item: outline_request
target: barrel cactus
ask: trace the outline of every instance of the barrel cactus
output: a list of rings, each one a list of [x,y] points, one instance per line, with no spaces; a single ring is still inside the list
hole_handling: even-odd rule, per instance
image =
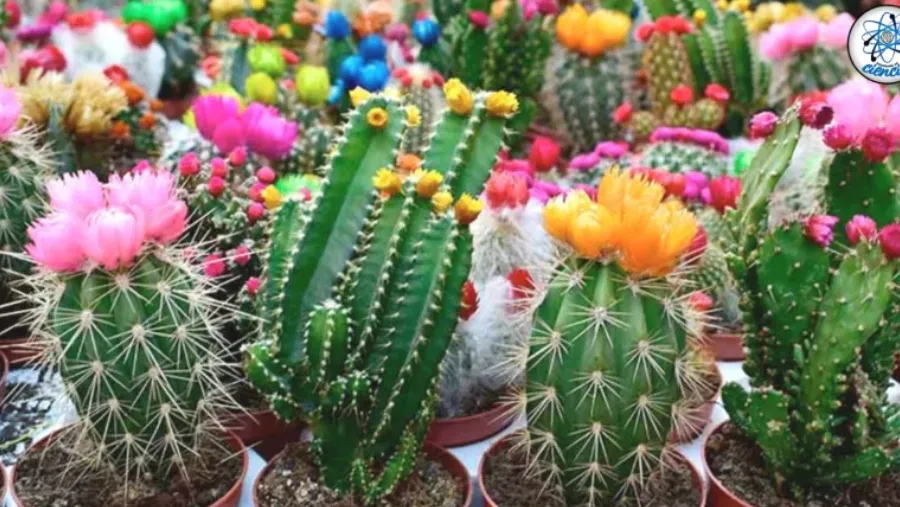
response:
[[[274,219],[261,304],[267,318],[259,330],[264,341],[247,348],[247,373],[282,418],[306,417],[312,420],[314,453],[325,485],[371,505],[394,490],[410,471],[433,416],[438,372],[461,310],[473,302],[464,298],[473,242],[468,227],[481,211],[481,202],[471,196],[479,193],[503,145],[504,127],[518,105],[514,95],[505,92],[473,93],[457,80],[449,80],[444,88],[449,110],[445,112],[424,157],[423,170],[404,180],[392,167],[404,125],[411,123],[398,102],[383,96],[354,94],[359,107],[352,112],[331,161],[331,170],[313,210],[305,214],[295,201],[284,202]]]
[[[707,381],[691,356],[691,343],[702,320],[686,303],[687,284],[679,275],[697,226],[694,216],[675,200],[663,201],[664,189],[655,183],[614,170],[607,172],[599,184],[596,201],[580,191],[550,202],[543,213],[548,232],[572,250],[553,278],[536,314],[528,351],[517,356],[527,361],[527,388],[520,398],[528,413],[527,443],[534,461],[532,469],[547,476],[548,484],[569,505],[620,505],[634,499],[653,472],[659,468],[670,430],[687,423],[686,414],[697,385]]]
[[[648,143],[641,150],[639,156],[639,164],[647,167],[683,173],[690,171],[698,171],[709,177],[716,177],[727,173],[729,168],[729,146],[727,141],[714,131],[698,129],[659,127],[651,135]]]

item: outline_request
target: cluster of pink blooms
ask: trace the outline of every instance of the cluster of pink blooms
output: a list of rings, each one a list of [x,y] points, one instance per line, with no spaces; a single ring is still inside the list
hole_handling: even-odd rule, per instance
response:
[[[202,136],[213,143],[221,153],[230,153],[239,147],[244,146],[252,152],[273,160],[281,160],[289,154],[298,134],[297,124],[281,117],[276,109],[259,103],[252,103],[242,111],[239,102],[231,97],[208,95],[196,99],[192,106],[197,128]]]
[[[695,145],[724,154],[729,154],[729,146],[727,140],[717,133],[709,130],[680,127],[660,127],[655,129],[649,138],[651,142],[675,142]]]
[[[186,204],[175,197],[175,178],[170,172],[152,170],[147,163],[142,165],[123,177],[113,175],[108,184],[101,184],[94,173],[86,171],[66,175],[50,182],[47,187],[52,212],[39,220],[28,229],[30,243],[26,249],[31,258],[42,267],[59,272],[75,271],[85,267],[88,261],[109,270],[130,266],[147,244],[167,245],[179,238],[185,229],[188,212]]]
[[[592,152],[578,155],[574,157],[569,163],[569,169],[579,171],[589,170],[595,167],[603,160],[616,160],[621,159],[628,155],[629,151],[629,147],[627,143],[619,141],[605,141],[597,144]]]
[[[741,192],[741,178],[723,175],[710,180],[704,173],[697,171],[689,171],[682,173],[673,172],[641,166],[636,166],[629,169],[632,174],[642,176],[649,181],[657,183],[665,189],[667,196],[676,197],[689,202],[701,202],[714,208],[721,214],[730,208],[735,208]]]
[[[820,44],[826,47],[842,50],[846,48],[849,32],[854,20],[852,16],[846,13],[842,13],[827,23],[820,23],[814,16],[805,16],[783,23],[776,24],[760,37],[760,51],[768,59],[772,61],[782,60],[792,55],[807,51]]]
[[[874,220],[867,216],[861,215],[855,215],[845,226],[845,233],[850,244],[855,245],[862,241],[874,242],[878,241],[885,256],[890,259],[900,258],[900,224],[890,224],[884,227],[879,231],[877,225]],[[840,221],[837,217],[826,215],[813,215],[806,219],[804,231],[808,239],[822,247],[828,247],[834,239],[833,227]]]

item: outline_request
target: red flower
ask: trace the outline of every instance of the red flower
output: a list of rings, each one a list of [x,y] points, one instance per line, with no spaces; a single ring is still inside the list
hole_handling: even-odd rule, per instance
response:
[[[681,197],[684,193],[686,186],[686,179],[683,173],[667,173],[661,183],[665,190],[667,196],[677,197]]]
[[[750,122],[750,139],[757,139],[766,138],[774,132],[778,122],[778,116],[768,110],[754,115]]]
[[[708,245],[708,238],[705,229],[702,225],[698,225],[697,230],[687,251],[687,258],[689,262],[697,262],[703,255]]]
[[[261,280],[257,277],[251,277],[246,281],[246,286],[248,293],[252,296],[256,295],[261,285]]]
[[[644,23],[638,27],[636,35],[638,41],[643,42],[647,42],[654,32],[655,31],[655,27],[653,23]]]
[[[532,145],[529,154],[529,160],[537,172],[546,172],[556,167],[559,161],[561,149],[559,144],[551,138],[544,136],[537,136]]]
[[[459,314],[460,318],[467,321],[478,309],[478,295],[472,282],[467,280],[463,287],[461,298],[461,306]]]
[[[675,87],[670,93],[670,99],[676,104],[682,106],[686,105],[692,102],[694,98],[694,94],[693,90],[690,86],[682,84]]]
[[[292,66],[298,64],[300,60],[299,56],[295,53],[285,48],[280,48],[281,53],[284,59],[287,64]]]
[[[805,125],[815,129],[822,129],[832,121],[834,114],[833,109],[823,101],[804,99],[801,104],[800,113],[800,118]]]
[[[470,11],[468,16],[471,23],[477,28],[483,30],[487,28],[490,22],[490,18],[487,13],[483,11],[474,10]]]
[[[103,72],[105,76],[115,83],[129,80],[129,76],[127,72],[124,68],[119,65],[113,65],[109,66],[105,68]]]
[[[14,28],[18,26],[21,21],[21,10],[16,0],[7,0],[5,4],[5,9],[7,16],[7,27]]]
[[[714,302],[711,297],[704,292],[700,291],[695,291],[690,295],[688,303],[694,310],[705,313],[711,310],[714,306]]]
[[[853,143],[854,139],[849,129],[844,125],[834,125],[823,132],[823,140],[826,145],[836,151],[841,151],[850,147]]]
[[[881,246],[883,252],[887,258],[892,260],[900,257],[900,224],[892,224],[884,227],[879,234],[879,239]]]
[[[511,209],[527,204],[529,197],[529,192],[527,182],[520,174],[512,172],[496,172],[491,176],[486,185],[485,193],[488,204],[492,209],[500,209],[506,207]]]
[[[848,240],[852,245],[856,245],[861,240],[872,240],[878,235],[877,226],[873,219],[863,215],[856,215],[845,225],[845,230]]]
[[[207,188],[210,194],[214,197],[218,197],[224,192],[226,185],[225,180],[218,176],[212,176],[207,184]]]
[[[632,116],[633,112],[633,107],[629,102],[624,102],[615,109],[612,116],[614,122],[619,124],[623,124],[629,122]]]
[[[865,159],[870,162],[881,162],[894,150],[895,142],[889,131],[882,127],[876,127],[867,131],[862,140],[861,146]]]
[[[730,93],[726,88],[719,84],[715,83],[711,83],[705,88],[704,92],[704,96],[719,103],[726,103],[730,98]]]
[[[264,216],[266,212],[265,207],[260,202],[254,202],[250,204],[247,210],[247,217],[251,224],[255,223]]]
[[[515,268],[507,275],[507,279],[512,287],[511,294],[513,300],[518,301],[530,299],[535,293],[535,286],[532,278],[530,274],[527,270],[520,268]]]
[[[727,209],[736,207],[741,190],[741,180],[736,177],[726,176],[722,175],[712,180],[707,188],[703,190],[703,198],[721,214]]]

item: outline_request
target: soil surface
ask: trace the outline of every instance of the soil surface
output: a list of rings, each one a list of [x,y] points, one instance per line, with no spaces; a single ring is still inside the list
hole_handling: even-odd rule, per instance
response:
[[[215,445],[202,446],[199,457],[187,459],[187,480],[179,474],[167,480],[149,480],[133,481],[126,486],[122,472],[110,469],[88,469],[86,465],[78,465],[82,459],[79,453],[87,452],[86,445],[76,445],[75,435],[62,435],[42,451],[32,451],[21,456],[18,463],[15,487],[17,495],[26,507],[137,507],[207,507],[225,495],[240,478],[242,466],[241,456]]]
[[[318,481],[319,474],[307,441],[289,445],[275,463],[270,471],[261,481],[259,485],[258,506],[263,507],[363,507],[353,499],[339,496]],[[393,494],[378,503],[378,507],[460,507],[464,501],[464,487],[449,472],[439,465],[424,458],[419,459],[412,474]]]
[[[545,489],[542,476],[526,473],[527,463],[524,453],[506,448],[493,455],[485,464],[484,471],[485,490],[498,507],[566,507],[565,502]],[[699,485],[695,485],[689,463],[679,459],[670,468],[653,475],[639,502],[635,500],[617,503],[618,506],[665,507],[699,507],[702,497]]]
[[[725,424],[720,432],[710,437],[706,453],[708,463],[713,474],[736,496],[748,503],[757,507],[900,507],[900,472],[891,474],[843,489],[819,492],[805,501],[794,501],[780,497],[774,486],[766,469],[761,451],[754,441],[742,435],[736,427],[730,424]]]

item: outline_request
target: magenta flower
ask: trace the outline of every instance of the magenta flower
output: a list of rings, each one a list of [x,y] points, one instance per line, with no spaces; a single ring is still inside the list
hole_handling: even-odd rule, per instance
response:
[[[298,128],[296,123],[285,120],[280,116],[275,108],[267,107],[258,103],[252,103],[242,114],[240,120],[243,127],[246,144],[250,150],[272,160],[281,160],[289,154],[298,133]]]
[[[900,224],[891,224],[883,227],[879,234],[879,241],[883,252],[887,258],[892,260],[900,257]]]
[[[709,184],[709,178],[703,173],[699,171],[688,171],[684,173],[685,179],[685,188],[682,197],[687,200],[699,201],[702,197],[703,190],[707,188]]]
[[[212,141],[221,154],[228,153],[245,144],[245,131],[239,119],[231,118],[222,122],[216,129]]]
[[[819,30],[820,42],[824,45],[833,48],[843,50],[846,48],[849,33],[855,19],[849,13],[841,13],[828,23],[820,25]]]
[[[227,270],[227,266],[222,256],[216,253],[208,255],[204,261],[204,272],[207,277],[215,278],[224,274]]]
[[[850,130],[850,134],[856,142],[864,136],[868,129],[881,123],[888,109],[889,97],[883,87],[862,77],[857,77],[834,88],[828,93],[827,102],[834,112],[834,123],[844,125]]]
[[[200,172],[200,162],[198,157],[195,153],[191,152],[183,156],[179,163],[178,168],[181,175],[185,177],[194,176]]]
[[[136,214],[124,209],[113,207],[99,209],[87,217],[81,243],[84,251],[88,258],[109,270],[131,265],[135,257],[140,253],[145,237],[144,220],[140,213]]]
[[[701,194],[704,201],[713,207],[722,215],[727,209],[736,207],[741,191],[741,180],[736,177],[722,175],[710,181],[708,187],[702,190]]]
[[[790,54],[792,49],[790,35],[785,24],[781,24],[774,25],[760,37],[759,44],[760,51],[765,58],[771,61],[778,61],[784,59]]]
[[[251,277],[246,281],[246,286],[248,293],[252,296],[256,295],[261,285],[261,280],[257,277]]]
[[[854,140],[849,129],[846,125],[839,124],[829,127],[823,134],[823,141],[827,146],[836,151],[841,151],[847,149],[853,144]]]
[[[61,178],[54,179],[47,184],[47,190],[50,197],[50,205],[55,210],[65,212],[82,219],[86,217],[93,212],[106,206],[103,189],[96,175],[89,171],[80,171],[75,173],[66,174]]]
[[[846,224],[845,231],[850,244],[855,245],[861,240],[871,241],[878,235],[877,226],[873,219],[863,215],[856,215]]]
[[[578,171],[587,171],[597,166],[600,161],[600,156],[593,152],[574,156],[569,163],[569,168]]]
[[[136,214],[140,213],[143,217],[146,238],[164,244],[169,244],[180,236],[186,228],[188,211],[186,204],[175,197],[175,181],[172,173],[165,171],[146,171],[138,173],[131,173],[124,176],[113,175],[108,185],[108,198],[110,205],[131,210]]]
[[[832,241],[834,236],[833,232],[833,228],[837,223],[839,219],[836,217],[828,215],[813,215],[806,220],[805,231],[806,237],[821,247],[828,247]]]
[[[867,131],[862,139],[861,146],[863,154],[865,159],[871,162],[881,162],[894,150],[895,144],[895,139],[888,130],[882,127],[876,127]]]
[[[213,142],[217,129],[227,121],[238,118],[240,109],[240,105],[238,101],[231,97],[225,97],[213,95],[206,95],[195,99],[192,105],[197,129],[204,138]]]
[[[237,265],[243,266],[249,263],[251,259],[251,252],[249,248],[244,245],[240,245],[233,251],[232,258]]]
[[[626,155],[628,152],[629,147],[627,143],[616,141],[605,141],[597,144],[592,152],[601,158],[620,158]]]
[[[21,113],[22,107],[16,96],[15,92],[8,88],[0,87],[0,139],[8,137],[16,128]]]
[[[55,212],[39,220],[28,229],[27,233],[31,243],[26,246],[26,250],[29,255],[37,264],[54,271],[75,271],[81,267],[86,258],[81,242],[84,225],[79,218],[65,212]]]

